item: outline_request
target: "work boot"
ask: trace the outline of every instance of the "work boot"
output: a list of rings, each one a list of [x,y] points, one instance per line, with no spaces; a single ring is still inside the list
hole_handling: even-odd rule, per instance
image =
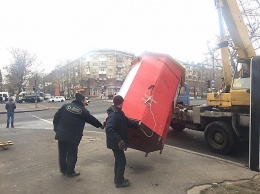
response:
[[[75,172],[71,174],[67,174],[67,177],[72,177],[79,176],[81,174],[79,172]]]
[[[124,182],[120,184],[116,184],[116,188],[126,187],[130,186],[130,182]]]
[[[129,179],[124,179],[123,183],[124,182],[129,182]],[[114,177],[114,182],[116,185],[116,179]]]

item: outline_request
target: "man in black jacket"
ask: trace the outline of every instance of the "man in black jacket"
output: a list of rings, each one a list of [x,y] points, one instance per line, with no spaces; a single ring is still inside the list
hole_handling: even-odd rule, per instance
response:
[[[127,118],[122,110],[123,103],[124,99],[119,95],[118,95],[113,98],[113,103],[115,104],[108,108],[107,112],[108,116],[106,120],[106,130],[107,148],[112,149],[115,159],[114,172],[115,176],[114,178],[114,182],[117,188],[122,187],[126,187],[130,186],[130,184],[129,180],[124,178],[124,174],[126,163],[126,159],[124,151],[126,150],[128,142],[127,131],[127,127],[134,128],[138,128],[138,122],[134,121],[131,120]]]
[[[86,122],[98,128],[104,128],[104,126],[93,116],[90,113],[85,107],[86,103],[86,100],[84,96],[76,92],[76,100],[74,100],[70,103],[65,104],[55,113],[53,121],[54,131],[56,132],[55,139],[58,140],[59,160],[60,170],[63,175],[67,175],[69,177],[73,177],[81,174],[75,171],[75,167],[77,160],[78,146],[82,138],[83,134],[83,130]]]

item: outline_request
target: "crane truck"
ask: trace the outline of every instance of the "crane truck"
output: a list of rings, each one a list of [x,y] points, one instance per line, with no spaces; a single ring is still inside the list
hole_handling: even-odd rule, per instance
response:
[[[194,106],[189,108],[182,105],[175,107],[174,115],[170,126],[175,130],[180,131],[187,128],[204,132],[204,138],[207,145],[213,152],[221,154],[228,154],[233,151],[238,140],[248,141],[249,137],[250,111],[250,64],[256,55],[256,54],[249,36],[248,30],[242,18],[237,2],[234,0],[215,0],[215,4],[218,11],[220,32],[220,40],[219,47],[221,51],[221,55],[223,68],[224,86],[222,90],[217,92],[208,93],[207,98],[207,105]],[[240,70],[232,76],[231,71],[231,67],[229,58],[228,41],[224,33],[223,20],[223,17],[238,54],[237,62],[237,66],[241,66]]]

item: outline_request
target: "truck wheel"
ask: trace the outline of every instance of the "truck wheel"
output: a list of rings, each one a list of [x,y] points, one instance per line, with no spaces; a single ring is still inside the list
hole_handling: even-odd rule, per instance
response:
[[[180,132],[184,130],[185,128],[184,124],[180,123],[176,123],[173,121],[171,121],[170,126],[171,126],[173,130]]]
[[[213,152],[224,155],[230,153],[233,149],[236,143],[236,135],[231,125],[225,122],[219,121],[215,121],[211,123],[207,125],[207,126],[204,133],[204,138],[207,145]]]

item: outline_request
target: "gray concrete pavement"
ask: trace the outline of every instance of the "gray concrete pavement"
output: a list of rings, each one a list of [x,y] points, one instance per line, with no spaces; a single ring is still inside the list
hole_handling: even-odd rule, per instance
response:
[[[158,152],[150,153],[146,158],[144,153],[131,149],[126,150],[127,164],[125,176],[130,179],[131,186],[127,188],[115,188],[113,181],[113,165],[114,163],[112,151],[107,149],[105,143],[105,134],[96,132],[85,132],[79,148],[79,155],[76,170],[80,172],[80,176],[72,178],[65,177],[60,174],[58,168],[57,143],[54,139],[54,132],[51,130],[46,130],[12,129],[0,128],[0,140],[4,139],[13,141],[14,145],[7,150],[0,150],[0,189],[1,193],[9,194],[18,193],[79,193],[146,193],[156,194],[161,193],[187,193],[188,190],[196,186],[229,180],[249,179],[258,173],[249,170],[242,166],[202,155],[169,146],[166,145],[161,156]],[[194,193],[199,193],[196,189]]]
[[[127,188],[115,188],[113,181],[113,169],[114,161],[112,151],[106,148],[105,139],[105,134],[98,132],[85,132],[79,148],[78,162],[76,168],[82,175],[72,178],[62,176],[59,172],[57,143],[54,139],[54,132],[49,129],[0,128],[0,141],[12,140],[15,144],[7,150],[0,149],[0,193],[10,194],[17,193],[26,193],[30,194],[41,193],[88,193],[92,194],[101,193],[138,193],[150,193],[148,194],[169,193],[179,194],[187,193],[191,194],[200,193],[201,185],[207,185],[213,183],[219,183],[230,180],[231,181],[250,179],[260,173],[251,171],[242,165],[201,154],[184,150],[166,145],[161,155],[157,152],[150,153],[146,158],[145,153],[131,149],[126,150],[127,164],[125,177],[130,179],[131,186]],[[40,110],[40,108],[35,108],[35,104],[18,104],[18,110],[25,111],[31,111]],[[0,105],[0,113],[2,110],[2,105]],[[47,107],[40,107],[43,110]]]

